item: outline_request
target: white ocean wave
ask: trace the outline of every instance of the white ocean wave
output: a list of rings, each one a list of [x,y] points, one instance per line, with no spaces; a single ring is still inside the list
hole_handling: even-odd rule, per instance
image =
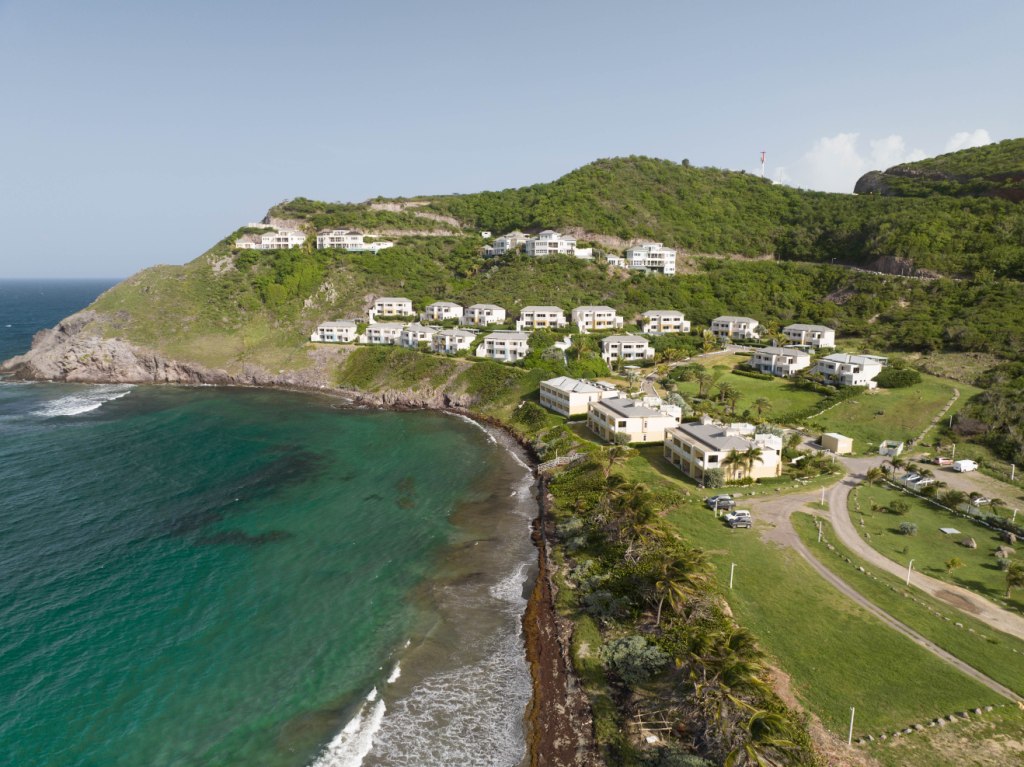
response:
[[[81,390],[74,393],[49,402],[31,414],[41,417],[73,416],[96,410],[106,403],[126,396],[135,387],[128,385],[102,385],[85,387]]]
[[[524,562],[519,565],[516,571],[503,578],[489,588],[491,596],[499,600],[517,605],[517,609],[526,601],[523,596],[523,587],[526,581],[529,564]]]
[[[400,678],[401,674],[401,665],[399,661],[395,666],[388,678],[387,681],[388,684],[392,684]]]
[[[373,739],[384,719],[386,708],[383,700],[377,700],[378,694],[375,687],[368,696],[357,714],[347,723],[343,729],[325,748],[311,767],[358,767],[373,747]]]

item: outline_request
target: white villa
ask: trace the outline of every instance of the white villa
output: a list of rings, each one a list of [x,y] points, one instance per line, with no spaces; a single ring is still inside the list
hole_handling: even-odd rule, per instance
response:
[[[564,237],[559,233],[552,230],[544,230],[535,238],[528,238],[524,244],[524,254],[531,256],[544,256],[556,254],[574,255],[577,240],[570,237]]]
[[[666,431],[678,425],[678,418],[646,406],[638,401],[624,397],[618,397],[592,401],[589,406],[587,422],[588,428],[607,442],[640,443],[662,442],[665,438]]]
[[[334,343],[354,343],[357,339],[357,322],[349,320],[337,320],[319,324],[310,337],[311,342]]]
[[[466,330],[455,328],[457,329],[445,329],[437,331],[433,336],[431,340],[432,350],[437,353],[452,354],[469,349],[472,342],[476,337],[475,333]]]
[[[432,326],[425,326],[418,323],[414,323],[404,327],[400,333],[398,343],[401,347],[412,349],[418,349],[421,343],[430,344],[433,336],[440,329]]]
[[[667,275],[676,274],[676,250],[664,247],[662,243],[648,242],[625,250],[625,259],[629,269],[663,273]]]
[[[572,323],[578,326],[582,333],[587,333],[591,331],[598,331],[619,329],[623,328],[623,318],[616,313],[610,306],[581,306],[573,309],[571,315]]]
[[[321,231],[317,236],[316,245],[318,249],[336,249],[354,252],[377,252],[394,246],[395,242],[383,241],[366,243],[364,233],[355,230],[335,229]]]
[[[414,315],[413,306],[411,300],[403,297],[381,297],[374,301],[369,314],[371,319],[376,316],[410,316]]]
[[[619,256],[612,254],[606,254],[605,257],[606,262],[611,266],[618,267],[626,267],[626,261],[624,257]]]
[[[298,230],[282,229],[264,232],[260,234],[247,234],[240,237],[235,243],[235,247],[239,249],[249,249],[266,250],[287,249],[299,247],[305,243],[306,234]]]
[[[649,334],[682,333],[690,333],[691,323],[687,320],[682,312],[671,310],[652,310],[642,313],[641,326],[643,332]]]
[[[386,322],[384,323],[370,323],[359,340],[363,343],[381,345],[398,345],[400,336],[405,326],[399,322]]]
[[[520,316],[516,323],[516,330],[520,331],[544,328],[557,328],[566,327],[567,323],[564,311],[560,307],[552,306],[524,306],[520,312]]]
[[[481,344],[476,348],[476,357],[487,358],[502,362],[515,362],[524,358],[529,352],[529,334],[515,331],[495,331],[484,337]]]
[[[842,386],[864,386],[871,389],[876,387],[874,379],[887,363],[887,358],[870,355],[855,355],[838,353],[829,355],[818,360],[814,368],[815,372],[821,374],[827,383]]]
[[[829,327],[820,325],[796,323],[782,327],[782,333],[795,345],[817,348],[835,348],[835,330]]]
[[[713,320],[710,327],[712,333],[721,340],[726,341],[733,339],[750,340],[755,340],[760,337],[757,331],[759,324],[758,320],[749,317],[735,316],[720,316]]]
[[[717,468],[724,470],[726,480],[740,479],[748,476],[754,479],[781,476],[781,464],[782,438],[774,435],[750,433],[749,425],[736,424],[725,426],[705,417],[700,422],[681,424],[666,432],[664,443],[664,457],[688,476],[698,482],[703,482],[706,470]],[[758,451],[756,458],[752,457],[746,462],[734,463],[728,460],[733,451],[740,455],[752,451]]]
[[[446,301],[437,301],[426,306],[421,319],[434,321],[459,320],[463,317],[464,309],[460,304]]]
[[[794,375],[797,371],[811,367],[811,354],[799,348],[773,346],[757,350],[747,363],[750,367],[763,373],[786,377]]]
[[[514,251],[523,245],[530,237],[522,232],[517,230],[501,236],[495,239],[490,246],[484,246],[484,256],[500,256]]]
[[[653,359],[655,352],[644,337],[633,335],[612,335],[601,339],[602,357],[609,366],[614,360],[637,361]]]
[[[600,382],[591,382],[562,376],[541,382],[539,392],[540,404],[556,413],[568,417],[587,414],[589,403],[609,398],[619,396],[619,392],[614,386]]]
[[[474,304],[465,309],[461,324],[481,327],[493,324],[501,324],[505,322],[507,314],[505,309],[499,306],[491,304]]]

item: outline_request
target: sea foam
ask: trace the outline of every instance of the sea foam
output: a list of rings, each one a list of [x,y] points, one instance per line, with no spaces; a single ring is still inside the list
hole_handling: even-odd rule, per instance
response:
[[[119,399],[127,395],[134,387],[126,385],[102,385],[86,387],[82,390],[46,403],[32,414],[41,417],[66,417],[78,415],[98,409],[105,403]]]
[[[373,738],[383,722],[386,709],[383,700],[379,700],[375,687],[365,700],[356,716],[349,721],[342,730],[325,748],[311,767],[358,767],[373,747]]]

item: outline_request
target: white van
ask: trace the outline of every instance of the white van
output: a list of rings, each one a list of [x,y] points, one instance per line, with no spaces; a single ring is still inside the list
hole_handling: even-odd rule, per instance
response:
[[[969,459],[962,459],[954,462],[952,466],[953,470],[959,472],[968,472],[977,470],[978,466],[977,462]]]

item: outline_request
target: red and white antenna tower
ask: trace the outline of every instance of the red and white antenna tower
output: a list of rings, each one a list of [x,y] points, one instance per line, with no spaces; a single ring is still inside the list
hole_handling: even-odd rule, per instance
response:
[[[765,176],[765,170],[766,152],[761,150],[761,178],[763,179]]]

